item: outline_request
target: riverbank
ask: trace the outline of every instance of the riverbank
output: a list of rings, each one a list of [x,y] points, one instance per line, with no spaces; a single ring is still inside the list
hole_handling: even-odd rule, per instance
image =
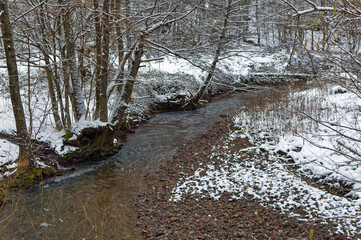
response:
[[[229,143],[230,149],[224,148],[224,141],[229,134],[230,130],[234,130],[232,120],[228,118],[215,124],[212,129],[179,148],[176,155],[165,163],[156,174],[143,177],[146,183],[145,189],[137,196],[136,203],[137,216],[138,220],[137,224],[142,235],[143,239],[293,239],[348,239],[345,235],[335,234],[335,226],[331,221],[326,225],[324,219],[314,220],[308,220],[301,206],[291,213],[282,213],[280,208],[267,207],[267,204],[263,204],[250,194],[244,193],[242,198],[234,198],[225,186],[224,192],[214,192],[210,189],[202,191],[202,186],[195,181],[191,184],[196,188],[186,193],[178,200],[174,190],[180,186],[178,182],[198,174],[199,178],[209,176],[206,169],[206,165],[213,164],[214,168],[222,169],[227,166],[218,159],[224,154],[233,154],[241,150],[251,149],[255,147],[246,139],[236,139]],[[239,160],[241,164],[248,160],[262,163],[269,161],[267,152],[255,151],[244,151]],[[220,147],[221,155],[212,160],[210,156],[215,147]],[[185,191],[187,186],[183,186]],[[214,190],[218,187],[214,186]]]
[[[144,177],[146,185],[137,198],[136,205],[139,230],[144,239],[263,239],[339,239],[360,238],[361,224],[359,217],[361,210],[357,177],[359,173],[357,161],[345,158],[345,152],[333,150],[329,147],[325,150],[322,146],[334,146],[337,139],[334,128],[328,128],[327,121],[336,126],[343,126],[338,131],[343,133],[343,139],[349,147],[353,145],[352,139],[344,137],[349,135],[355,120],[355,110],[359,105],[359,98],[353,95],[352,91],[326,84],[320,88],[310,85],[307,89],[291,87],[289,92],[276,88],[264,95],[263,100],[257,99],[225,119],[215,124],[212,129],[179,148],[175,156],[167,161],[156,174],[151,174]],[[322,116],[323,122],[316,121],[317,116]],[[346,176],[353,176],[354,181],[351,185],[351,178]],[[306,112],[313,115],[305,117]]]
[[[321,221],[323,216],[314,211],[315,207],[327,212],[341,209],[337,205],[330,208],[321,198],[332,196],[331,203],[335,204],[348,202],[350,210],[355,203],[346,198],[337,199],[332,195],[319,192],[307,185],[308,181],[302,182],[295,176],[288,174],[281,167],[283,162],[275,161],[262,161],[273,155],[269,155],[254,141],[254,147],[244,136],[242,126],[246,127],[248,120],[259,120],[258,116],[249,118],[243,110],[253,111],[272,120],[273,112],[267,110],[268,104],[284,108],[280,101],[291,92],[314,86],[306,84],[282,85],[262,91],[243,93],[236,93],[216,98],[202,108],[192,111],[182,111],[163,113],[153,117],[138,128],[131,134],[118,154],[104,161],[76,166],[76,170],[68,175],[48,181],[30,193],[24,194],[19,193],[19,197],[5,207],[0,215],[0,220],[4,222],[4,229],[0,229],[1,239],[18,239],[22,237],[38,239],[62,239],[72,237],[79,239],[140,239],[142,230],[145,237],[152,238],[159,234],[159,238],[178,239],[182,237],[172,237],[170,230],[178,228],[184,239],[189,239],[189,233],[181,227],[188,228],[181,222],[202,221],[196,227],[204,227],[204,220],[212,222],[202,234],[206,235],[214,229],[223,234],[228,231],[228,226],[243,221],[242,211],[237,208],[241,202],[244,207],[257,209],[251,216],[247,215],[247,224],[254,224],[255,219],[263,225],[262,218],[286,223],[284,231],[293,231],[287,224],[298,226],[285,216],[293,216],[297,225],[299,219],[294,214],[309,217],[302,220],[311,224],[301,228],[302,236],[315,234],[318,226],[312,223]],[[217,219],[225,219],[221,225],[223,230],[217,227],[218,223],[206,217],[216,209],[220,213],[214,213]],[[331,228],[337,232],[339,226],[354,226],[336,222]],[[150,228],[143,225],[153,217],[160,222],[154,221]],[[289,211],[289,208],[299,209],[299,204],[305,209],[300,213]],[[207,214],[200,217],[199,209],[206,208],[209,204],[212,208],[204,210]],[[234,216],[234,220],[226,219],[234,212],[239,212],[241,217]],[[245,239],[249,239],[253,232],[249,229],[244,233]],[[134,205],[135,195],[143,200]],[[173,156],[179,156],[178,163],[173,160]],[[217,122],[222,125],[222,129],[213,124]],[[296,189],[302,194],[294,195]],[[179,215],[178,211],[183,211],[185,215]],[[244,125],[239,119],[247,120]],[[202,199],[202,206],[196,201]],[[231,116],[242,116],[237,119]],[[146,217],[139,221],[140,216]],[[268,192],[274,194],[269,197]],[[226,208],[231,203],[235,204]],[[318,236],[323,234],[323,229]]]

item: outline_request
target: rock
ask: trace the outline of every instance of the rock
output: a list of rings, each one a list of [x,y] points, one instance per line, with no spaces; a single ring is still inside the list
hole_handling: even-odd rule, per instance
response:
[[[156,230],[155,232],[156,236],[160,236],[164,234],[163,232]]]

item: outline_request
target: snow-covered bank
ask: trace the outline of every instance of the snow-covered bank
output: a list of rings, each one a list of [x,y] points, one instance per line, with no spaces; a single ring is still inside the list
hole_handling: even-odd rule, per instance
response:
[[[236,125],[244,129],[252,139],[254,143],[287,161],[291,157],[302,173],[320,179],[320,182],[328,184],[333,187],[339,186],[339,180],[348,185],[352,185],[353,191],[349,195],[361,198],[361,178],[360,131],[360,114],[361,100],[359,96],[338,86],[325,86],[324,89],[315,88],[285,97],[276,105],[271,103],[257,112],[242,112],[235,120]]]
[[[342,152],[346,149],[335,148],[340,141],[347,146],[359,147],[358,143],[340,137],[334,131],[359,139],[358,120],[361,101],[356,95],[350,92],[338,91],[339,87],[335,88],[325,89],[313,89],[283,96],[275,101],[271,99],[264,105],[251,109],[245,108],[239,115],[234,118],[234,124],[237,130],[230,132],[221,145],[214,146],[209,158],[209,163],[196,170],[194,174],[180,179],[173,191],[172,201],[180,201],[188,194],[200,194],[204,197],[211,197],[217,200],[225,193],[231,193],[233,200],[241,198],[246,194],[251,195],[265,206],[274,207],[306,221],[320,219],[327,220],[337,225],[335,232],[353,236],[359,234],[361,230],[361,222],[360,175],[360,159],[355,151],[351,158],[347,158],[353,153],[347,152]],[[313,177],[337,189],[339,180],[348,184],[352,184],[353,191],[348,194],[357,198],[335,195],[323,189],[316,188],[310,185],[305,179]],[[244,149],[235,149],[235,142],[245,138],[254,145]],[[333,123],[329,125],[323,125],[319,122],[313,121],[300,111],[307,113],[315,118]],[[298,172],[288,167],[297,166]],[[323,146],[330,149],[319,148]]]
[[[213,151],[209,158],[209,163],[205,166],[196,170],[195,174],[184,178],[180,179],[175,189],[173,189],[173,196],[170,201],[181,201],[182,197],[188,194],[202,194],[203,197],[211,197],[217,200],[225,193],[231,193],[230,201],[240,199],[246,194],[251,195],[264,206],[278,208],[284,213],[289,212],[292,216],[296,216],[302,221],[322,219],[327,220],[332,220],[337,226],[335,232],[352,236],[359,233],[361,228],[361,219],[359,219],[361,212],[361,201],[337,196],[311,186],[288,170],[280,159],[273,158],[269,159],[268,153],[261,151],[259,147],[251,147],[234,151],[230,150],[234,146],[233,141],[238,139],[247,138],[241,131],[237,131],[230,134],[221,146],[214,146]]]

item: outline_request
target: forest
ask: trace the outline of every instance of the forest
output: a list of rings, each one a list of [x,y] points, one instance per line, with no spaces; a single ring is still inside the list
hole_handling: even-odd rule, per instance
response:
[[[359,125],[361,101],[360,81],[361,61],[361,4],[358,0],[75,0],[0,0],[1,41],[0,48],[0,239],[108,239],[269,239],[291,237],[306,239],[344,239],[361,237],[361,129]],[[220,225],[220,232],[201,227],[186,231],[178,218],[189,206],[204,199],[216,209],[227,206],[227,212],[219,213],[218,219],[228,218]],[[269,235],[262,236],[263,228],[239,227],[237,221],[243,216],[229,217],[238,206],[245,204],[247,198],[258,203],[248,207],[258,215],[245,217],[268,219],[273,213],[263,213],[261,206],[284,215],[277,223],[287,227],[281,232],[270,227]],[[123,190],[114,190],[98,196],[104,189],[88,179],[103,174],[111,186],[124,185]],[[129,220],[113,220],[115,196],[126,199],[119,218]],[[33,216],[29,221],[22,221],[21,232],[16,226],[18,222],[8,215]],[[157,121],[175,128],[180,127],[180,132],[163,132],[163,128],[153,124]],[[78,185],[84,194],[75,201],[76,195],[67,184]],[[67,214],[47,219],[46,210],[58,206],[57,214]],[[154,127],[152,135],[135,140],[149,125]],[[98,212],[100,202],[109,202],[107,215]],[[34,207],[31,214],[13,209],[31,209],[32,202],[41,202],[41,207]],[[76,205],[83,210],[74,217],[70,212],[60,209],[77,209]],[[99,193],[90,191],[92,184],[100,188]],[[190,224],[199,224],[195,219],[185,218]],[[225,198],[234,199],[225,205],[220,205]],[[142,154],[130,161],[132,152]],[[199,219],[206,219],[215,213],[210,212]],[[63,188],[70,196],[63,200]],[[183,204],[187,207],[174,208],[174,204]],[[171,219],[163,226],[160,222],[167,218]],[[45,206],[44,200],[36,200],[39,196],[51,205]],[[300,230],[290,230],[294,223]],[[159,190],[163,198],[153,195]],[[75,231],[65,231],[71,225]],[[182,120],[174,121],[173,114]],[[234,224],[227,228],[227,220]],[[124,190],[131,185],[132,190]]]

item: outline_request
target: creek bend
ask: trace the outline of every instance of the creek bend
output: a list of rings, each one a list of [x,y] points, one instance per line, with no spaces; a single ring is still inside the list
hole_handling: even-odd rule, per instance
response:
[[[134,133],[129,135],[125,144],[117,154],[101,162],[77,166],[75,171],[69,175],[56,178],[29,193],[17,193],[12,204],[6,205],[0,215],[0,239],[137,239],[141,238],[135,225],[137,220],[134,214],[133,198],[141,190],[143,182],[143,175],[147,173],[155,173],[164,160],[171,157],[179,146],[188,142],[194,137],[210,129],[212,125],[226,115],[231,116],[245,107],[250,108],[263,105],[268,101],[274,101],[291,90],[299,87],[303,88],[306,84],[295,84],[299,86],[288,84],[284,86],[274,86],[260,91],[235,93],[215,98],[203,108],[191,111],[168,112],[157,115],[136,129]]]

